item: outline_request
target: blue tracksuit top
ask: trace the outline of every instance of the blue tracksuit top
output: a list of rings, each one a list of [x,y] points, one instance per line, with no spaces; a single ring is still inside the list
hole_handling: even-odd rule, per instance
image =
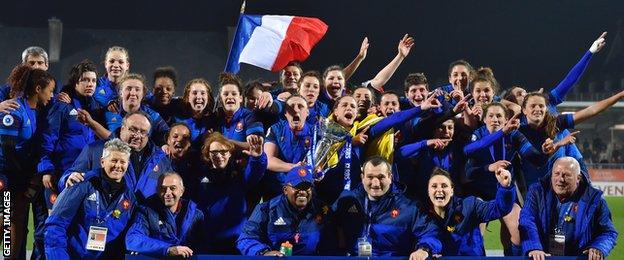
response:
[[[372,256],[407,256],[421,247],[428,247],[432,253],[440,252],[442,245],[438,238],[439,230],[431,218],[425,212],[421,211],[417,203],[407,198],[393,186],[379,201],[370,201],[362,185],[352,191],[344,191],[333,206],[336,216],[337,225],[342,228],[343,236],[346,241],[347,251],[352,255],[357,255],[357,239],[366,235],[366,227],[370,224],[368,239],[372,246]],[[367,203],[369,210],[365,207]]]
[[[159,114],[145,104],[141,104],[139,110],[147,114],[151,125],[150,137],[156,144],[161,145],[165,143],[165,137],[169,130],[169,126],[167,124]],[[121,127],[123,118],[127,113],[119,104],[118,109],[119,112],[115,113],[109,111],[105,112],[105,117],[108,131],[114,132]]]
[[[331,248],[336,246],[336,231],[332,221],[330,208],[318,200],[312,199],[306,208],[300,212],[291,205],[285,195],[282,194],[268,201],[257,205],[249,219],[245,224],[237,241],[237,247],[243,255],[250,256],[257,255],[266,250],[280,250],[281,243],[288,241],[293,245],[293,255],[327,255],[333,252]]]
[[[96,101],[103,107],[107,107],[110,102],[118,99],[118,91],[117,86],[110,81],[106,75],[98,78],[94,95],[93,96]]]
[[[163,203],[158,195],[154,195],[147,199],[144,205],[139,207],[133,223],[129,229],[126,236],[125,241],[128,251],[159,258],[166,257],[168,248],[172,246],[186,246],[192,249],[195,254],[199,254],[202,250],[204,241],[201,232],[204,218],[203,213],[199,210],[194,202],[180,199],[177,213],[173,213]]]
[[[223,114],[219,114],[216,119],[216,126],[224,136],[230,139],[241,142],[246,142],[246,138],[248,135],[255,134],[263,136],[264,134],[264,129],[261,123],[257,121],[252,111],[241,107],[234,114],[232,118],[228,121]]]
[[[102,178],[103,170],[99,169],[88,173],[94,177],[64,190],[59,196],[45,224],[45,251],[47,259],[122,259],[125,253],[124,238],[136,205],[136,201],[132,190],[124,188],[113,198],[109,204],[101,187],[104,182]],[[90,226],[94,225],[99,222],[98,219],[103,222],[98,225],[108,228],[106,239],[107,243],[104,252],[90,250],[86,250],[87,238]]]
[[[395,161],[399,169],[399,180],[407,186],[406,195],[423,203],[428,201],[427,190],[427,184],[431,174],[435,167],[442,169],[450,173],[454,183],[460,183],[460,174],[464,174],[466,158],[463,152],[463,142],[453,140],[443,152],[438,152],[427,146],[427,140],[423,140],[415,143],[402,146],[395,157]]]
[[[201,149],[203,143],[203,138],[204,134],[211,130],[215,131],[214,120],[214,116],[203,116],[199,119],[188,116],[178,115],[174,115],[171,120],[175,123],[184,123],[190,128],[191,136],[191,140],[193,147]]]
[[[235,240],[238,236],[247,217],[247,202],[246,198],[247,194],[259,181],[262,177],[267,167],[267,158],[265,153],[258,157],[249,157],[247,164],[243,172],[240,172],[231,158],[226,170],[216,170],[207,168],[194,177],[192,183],[189,184],[191,199],[196,202],[199,209],[204,213],[205,222],[203,234],[210,234],[206,243],[210,246],[210,241],[221,241],[231,239]],[[209,251],[214,248],[209,248]]]
[[[157,192],[157,183],[158,177],[164,173],[172,170],[170,160],[163,151],[152,143],[148,143],[142,152],[145,152],[141,161],[143,165],[142,172],[138,174],[134,172],[134,168],[131,160],[124,178],[125,182],[128,188],[136,193],[137,200],[142,201]],[[101,140],[90,144],[84,147],[76,160],[69,169],[68,168],[59,180],[58,185],[59,190],[63,190],[68,177],[73,172],[79,172],[84,173],[101,168],[100,160],[102,155],[105,140]],[[85,174],[85,180],[93,175]]]
[[[524,255],[533,250],[549,251],[549,237],[557,223],[564,223],[566,230],[572,230],[573,234],[566,234],[565,255],[581,255],[583,251],[591,247],[600,250],[606,258],[610,251],[614,248],[618,234],[613,224],[610,211],[601,191],[589,185],[584,173],[575,194],[564,202],[572,202],[570,211],[571,221],[567,222],[559,218],[556,208],[559,201],[551,187],[550,175],[531,185],[527,193],[525,204],[520,213],[519,227]]]
[[[516,195],[516,190],[514,184],[506,188],[499,185],[497,187],[497,191],[495,199],[490,201],[485,201],[473,196],[462,198],[454,196],[446,207],[445,217],[441,218],[436,214],[430,211],[433,218],[440,231],[439,239],[442,241],[442,256],[485,256],[484,241],[479,228],[479,224],[498,219],[508,214],[512,210]]]
[[[74,97],[70,104],[62,102],[56,102],[49,111],[47,118],[48,124],[42,135],[43,142],[41,146],[41,159],[38,165],[38,173],[48,173],[63,174],[65,170],[71,166],[84,147],[96,139],[95,133],[87,126],[77,121],[78,109],[85,109],[96,119],[100,108],[93,98],[80,98]]]
[[[527,186],[528,187],[533,184],[538,182],[538,179],[548,174],[555,160],[561,157],[567,156],[574,157],[583,167],[584,165],[582,156],[574,144],[569,144],[560,148],[551,156],[549,160],[541,164],[532,165],[522,164],[522,168]],[[526,124],[521,124],[519,130],[531,143],[535,147],[540,147],[548,137],[546,133],[543,129],[535,129]],[[557,133],[553,140],[556,142],[564,138],[566,134],[563,130],[571,129],[574,128],[573,114],[564,114],[562,115],[558,115],[556,119],[557,120],[556,124],[559,131]]]
[[[37,138],[35,138],[37,131],[37,110],[31,108],[26,99],[21,97],[16,99],[16,102],[21,106],[8,114],[0,113],[0,135],[11,136],[15,138],[16,144],[15,150],[18,161],[22,166],[32,164],[32,158],[36,158],[38,148],[37,145]],[[16,169],[10,169],[9,162],[5,161],[2,149],[0,149],[0,174],[4,174]]]
[[[464,151],[468,159],[466,166],[466,172],[467,188],[469,195],[473,195],[481,198],[487,200],[493,199],[496,193],[496,188],[497,182],[494,174],[488,170],[488,166],[496,161],[503,160],[511,161],[515,154],[519,153],[525,164],[531,163],[535,165],[543,165],[549,158],[541,152],[541,145],[534,147],[520,131],[515,130],[508,134],[504,134],[502,129],[490,134],[485,125],[476,130],[473,134],[471,143],[464,147]],[[516,174],[512,166],[507,168],[512,174]]]

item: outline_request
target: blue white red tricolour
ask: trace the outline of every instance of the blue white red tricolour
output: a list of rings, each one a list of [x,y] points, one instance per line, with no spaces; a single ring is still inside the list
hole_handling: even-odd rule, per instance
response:
[[[235,36],[226,66],[225,71],[236,73],[240,70],[239,63],[248,63],[272,71],[278,71],[285,67],[290,61],[303,61],[309,56],[313,46],[317,44],[327,31],[328,27],[324,22],[316,18],[289,16],[267,15],[251,15],[241,14]]]

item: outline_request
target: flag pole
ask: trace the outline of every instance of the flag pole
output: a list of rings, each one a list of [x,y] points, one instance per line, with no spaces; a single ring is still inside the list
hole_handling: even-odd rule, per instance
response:
[[[236,36],[238,33],[240,21],[242,16],[244,15],[246,6],[246,0],[243,0],[241,4],[240,12],[239,14],[239,18],[237,19],[237,23],[235,33],[230,44],[230,50],[229,50],[224,71],[227,71],[227,69],[229,62],[230,57],[233,47],[234,42],[235,44]]]

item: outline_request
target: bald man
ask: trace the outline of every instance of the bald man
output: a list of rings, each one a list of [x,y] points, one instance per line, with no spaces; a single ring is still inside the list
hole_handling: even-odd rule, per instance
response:
[[[587,255],[589,259],[604,259],[614,247],[618,234],[612,222],[610,211],[606,202],[602,197],[602,191],[592,187],[581,172],[578,161],[572,157],[563,157],[556,160],[553,166],[550,178],[545,178],[531,186],[527,194],[525,205],[520,214],[519,226],[524,254],[535,259],[541,260],[550,255],[561,255],[570,256]]]
[[[194,202],[181,198],[185,190],[183,181],[180,175],[174,172],[166,172],[158,178],[158,193],[147,199],[144,206],[140,208],[133,224],[128,231],[126,238],[126,246],[129,251],[158,258],[169,256],[174,256],[187,258],[199,252],[202,241],[201,227],[204,216]]]

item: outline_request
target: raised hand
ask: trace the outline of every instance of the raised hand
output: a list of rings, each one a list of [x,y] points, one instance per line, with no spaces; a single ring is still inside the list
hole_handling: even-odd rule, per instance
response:
[[[406,33],[400,41],[399,40],[398,49],[398,54],[403,57],[406,57],[409,53],[414,44],[414,39],[407,34]]]
[[[352,141],[353,145],[360,146],[364,145],[366,142],[368,138],[368,135],[366,134],[370,127],[371,126],[367,126],[367,127],[360,131],[353,137]]]
[[[87,125],[89,125],[93,120],[89,112],[83,109],[78,109],[77,112],[78,112],[77,119],[80,123]]]
[[[509,187],[511,184],[512,176],[511,178],[511,174],[507,169],[500,167],[495,173],[496,178],[499,184],[504,187]]]
[[[606,44],[606,40],[605,38],[607,34],[607,32],[603,32],[592,44],[590,47],[589,51],[592,53],[596,53],[600,51]]]
[[[453,140],[451,139],[431,139],[427,140],[427,146],[434,149],[435,150],[442,150]]]
[[[488,168],[489,171],[495,173],[500,170],[499,169],[503,168],[504,169],[510,166],[511,164],[511,162],[504,160],[499,160],[489,165]]]
[[[420,106],[421,110],[428,110],[431,108],[437,108],[442,106],[438,99],[437,100],[437,95],[433,94],[426,99],[422,102]]]
[[[259,109],[263,109],[267,107],[270,107],[273,103],[273,98],[270,92],[262,92],[257,102],[256,108]]]
[[[455,106],[453,109],[454,114],[455,113],[459,113],[469,108],[469,101],[471,98],[471,94],[469,94],[460,99],[459,101]]]
[[[365,37],[362,42],[361,45],[359,52],[357,56],[357,58],[362,59],[362,60],[366,58],[367,54],[367,51],[369,46],[369,42],[367,37]]]
[[[247,150],[243,150],[243,151],[246,155],[254,157],[258,157],[262,155],[263,151],[263,137],[256,135],[250,135],[246,137],[247,141],[248,145],[249,143],[249,149]]]
[[[542,145],[542,152],[545,154],[550,155],[554,153],[557,149],[556,145],[555,145],[553,140],[551,138],[547,138]]]
[[[510,120],[509,119],[503,127],[503,132],[506,134],[510,133],[511,131],[516,130],[520,127],[520,122],[519,117],[520,113],[516,113]]]

